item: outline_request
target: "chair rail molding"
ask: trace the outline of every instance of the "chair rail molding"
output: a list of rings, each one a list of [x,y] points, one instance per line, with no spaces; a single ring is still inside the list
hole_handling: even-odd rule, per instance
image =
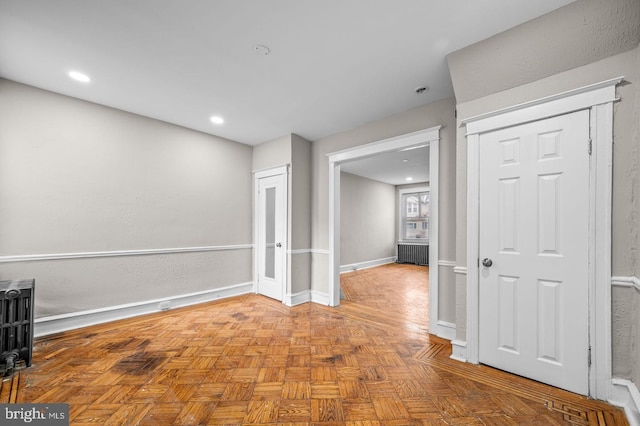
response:
[[[0,257],[0,263],[6,263],[55,260],[70,259],[100,258],[105,257],[133,256],[152,255],[205,252],[250,249],[254,248],[254,244],[241,244],[239,245],[209,246],[170,248],[149,249],[127,250],[106,251],[86,252],[60,253],[1,256]]]

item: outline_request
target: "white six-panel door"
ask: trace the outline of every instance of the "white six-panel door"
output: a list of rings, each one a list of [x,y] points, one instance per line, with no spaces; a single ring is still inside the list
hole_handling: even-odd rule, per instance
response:
[[[589,112],[585,110],[569,114],[482,134],[479,140],[480,163],[479,186],[479,362],[585,395],[589,393],[589,301],[588,297],[589,219]]]

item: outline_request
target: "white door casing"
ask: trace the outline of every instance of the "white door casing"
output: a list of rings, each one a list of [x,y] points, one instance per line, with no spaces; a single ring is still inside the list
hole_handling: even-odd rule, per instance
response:
[[[582,111],[480,134],[479,213],[479,252],[481,264],[479,274],[479,361],[486,364],[584,395],[589,393],[588,373],[589,329],[588,304],[589,227],[589,110]]]
[[[439,258],[438,241],[439,237],[438,233],[439,165],[439,133],[441,125],[430,128],[327,154],[329,158],[329,274],[328,293],[329,306],[338,306],[340,302],[340,176],[341,164],[381,153],[407,149],[428,144],[430,154],[430,195],[429,264],[433,266],[429,267],[429,317],[431,333],[441,335],[438,329],[438,262]]]
[[[282,301],[286,292],[287,278],[286,258],[287,236],[287,167],[272,169],[256,173],[255,192],[255,239],[256,243],[255,258],[256,292],[271,298]]]
[[[609,400],[613,390],[611,379],[611,222],[612,178],[613,114],[613,104],[616,100],[616,86],[623,81],[623,76],[548,97],[461,120],[467,131],[467,276],[466,299],[466,341],[460,341],[456,358],[475,363],[479,363],[479,293],[480,263],[479,197],[480,151],[479,141],[482,134],[504,128],[544,119],[585,109],[589,110],[591,147],[589,182],[589,266],[588,270],[589,318],[589,337],[591,348],[591,367],[589,371],[589,396],[604,400]]]

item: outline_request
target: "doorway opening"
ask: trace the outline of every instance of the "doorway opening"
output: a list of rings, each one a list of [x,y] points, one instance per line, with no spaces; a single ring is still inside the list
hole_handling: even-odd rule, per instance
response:
[[[430,190],[430,208],[429,265],[437,265],[438,257],[438,187],[439,159],[439,130],[441,126],[431,128],[387,139],[329,154],[329,209],[329,306],[336,306],[340,305],[340,182],[341,166],[347,163],[373,156],[378,154],[411,149],[424,146],[429,146]],[[432,332],[437,323],[438,313],[438,276],[437,267],[429,268],[429,322],[432,326]]]

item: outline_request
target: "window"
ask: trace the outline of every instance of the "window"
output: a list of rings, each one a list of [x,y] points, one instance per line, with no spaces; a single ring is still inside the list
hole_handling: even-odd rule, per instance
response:
[[[401,232],[400,239],[404,241],[428,242],[429,216],[429,191],[425,188],[415,188],[413,189],[400,191],[400,228]]]

